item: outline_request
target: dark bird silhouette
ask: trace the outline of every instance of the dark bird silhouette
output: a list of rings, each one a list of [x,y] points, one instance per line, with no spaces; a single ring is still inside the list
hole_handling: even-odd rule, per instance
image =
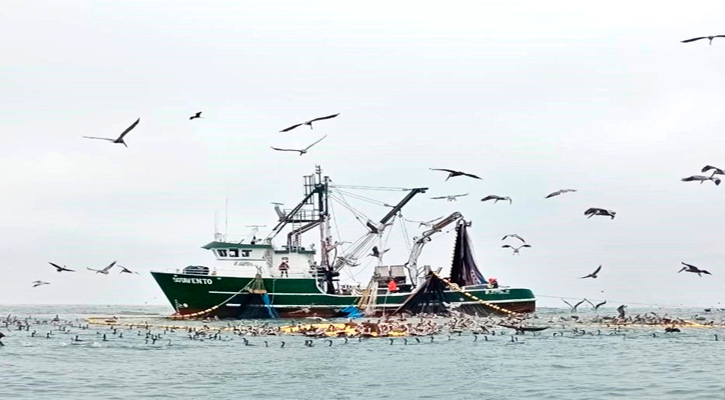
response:
[[[468,193],[464,194],[450,195],[433,197],[430,198],[436,200],[441,199],[445,199],[450,202],[453,201],[457,201],[458,196],[459,197],[463,197],[468,195]]]
[[[64,265],[63,267],[51,262],[48,263],[53,266],[56,270],[58,272],[75,272],[75,270],[69,269]]]
[[[107,275],[108,275],[109,271],[116,263],[116,261],[115,261],[111,263],[111,264],[104,268],[100,270],[93,269],[91,268],[87,268],[88,270],[93,271],[97,273],[101,273]]]
[[[371,256],[378,258],[382,258],[380,257],[391,249],[386,249],[383,251],[381,253],[377,246],[373,246],[371,254],[368,255]]]
[[[189,118],[189,120],[191,120],[199,118],[204,118],[202,117],[201,116],[202,112],[200,111],[198,112],[194,115]]]
[[[695,175],[683,178],[680,180],[686,182],[699,181],[701,185],[704,181],[712,181],[717,185],[719,185],[722,181],[718,178],[714,177],[714,174],[710,176],[696,175]]]
[[[571,304],[564,299],[562,297],[562,301],[566,304],[571,308],[571,312],[575,312],[580,305],[586,301],[586,299],[583,300],[579,302],[572,306]]]
[[[336,114],[317,118],[301,123],[294,125],[291,126],[280,131],[281,132],[287,132],[292,130],[300,126],[307,125],[312,129],[313,129],[312,123],[315,122],[323,120],[330,119],[337,117],[339,113]]]
[[[665,330],[666,333],[678,333],[682,331],[678,328],[674,327],[666,327]]]
[[[303,149],[285,149],[273,147],[270,147],[274,150],[279,151],[286,151],[299,152],[301,156],[307,153],[309,149],[327,137],[327,134],[320,139]]]
[[[104,140],[109,141],[113,143],[122,144],[126,147],[128,147],[124,140],[124,137],[132,130],[137,126],[140,121],[140,118],[122,132],[118,138],[114,139],[110,138],[96,137],[83,136],[81,137],[91,139]]]
[[[131,274],[137,274],[138,276],[138,272],[135,272],[130,270],[123,266],[119,265],[117,266],[120,268],[121,268],[120,274],[124,273]]]
[[[510,204],[512,204],[512,200],[510,197],[506,197],[495,195],[489,195],[481,199],[482,203],[483,202],[491,200],[494,200],[494,204],[498,202],[499,201],[509,201]]]
[[[714,38],[723,37],[725,37],[725,35],[712,35],[714,36],[709,36],[697,37],[681,41],[681,43],[689,43],[697,41],[704,39],[708,39],[709,41],[709,45],[711,45]]]
[[[625,318],[626,316],[626,310],[625,310],[627,306],[625,305],[620,305],[617,309],[619,316],[619,318]]]
[[[596,215],[603,216],[608,216],[612,218],[610,219],[615,219],[616,212],[613,211],[600,208],[589,208],[583,213],[588,217],[586,218],[591,218],[591,217]]]
[[[711,170],[713,171],[711,176],[718,175],[725,175],[725,170],[722,169],[714,166],[708,165],[704,166],[700,172],[705,173]]]
[[[446,179],[446,181],[453,177],[464,176],[470,177],[476,179],[483,179],[478,176],[471,174],[465,172],[448,169],[443,169],[429,168],[430,170],[448,172],[449,174]]]
[[[680,270],[677,272],[680,273],[684,271],[686,272],[695,273],[702,277],[702,274],[712,275],[711,273],[705,270],[700,269],[697,267],[693,265],[682,262],[680,263],[684,265],[684,267]]]
[[[592,273],[580,278],[581,279],[590,278],[594,278],[595,280],[598,276],[597,275],[600,271],[602,267],[600,264],[597,269]]]
[[[502,241],[508,238],[508,237],[512,237],[518,239],[523,243],[527,243],[526,242],[522,237],[517,234],[507,234],[501,239]]]
[[[569,192],[575,192],[578,190],[572,189],[562,189],[551,193],[546,196],[545,195],[545,199],[551,198]]]
[[[532,246],[528,244],[524,244],[518,247],[516,247],[506,244],[507,245],[503,245],[502,248],[511,248],[513,251],[512,255],[515,255],[520,254],[519,252],[521,248],[528,248],[532,247]]]
[[[34,288],[39,286],[51,284],[48,282],[41,281],[39,280],[35,280],[37,281],[33,281],[33,286]]]

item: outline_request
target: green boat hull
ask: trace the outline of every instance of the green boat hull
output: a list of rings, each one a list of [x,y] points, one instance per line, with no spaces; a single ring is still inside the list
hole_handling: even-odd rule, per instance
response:
[[[263,278],[264,288],[267,292],[266,303],[259,303],[259,295],[250,294],[246,289],[253,278],[191,275],[175,273],[151,272],[154,278],[171,304],[180,316],[204,312],[204,317],[234,318],[260,318],[278,316],[284,318],[297,318],[315,316],[331,318],[346,317],[350,314],[345,309],[358,303],[360,299],[360,295],[327,294],[320,291],[314,278]],[[509,311],[526,313],[535,311],[535,297],[531,290],[520,288],[504,288],[494,289],[473,288],[465,290],[485,302]],[[461,293],[453,291],[445,291],[445,300],[459,311],[473,315],[497,314],[502,312],[465,296]],[[411,293],[378,294],[376,305],[379,314],[390,314],[406,300]]]

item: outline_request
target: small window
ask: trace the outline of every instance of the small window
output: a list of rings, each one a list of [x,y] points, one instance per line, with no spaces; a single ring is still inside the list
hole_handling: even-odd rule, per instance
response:
[[[218,257],[227,257],[227,250],[223,249],[219,249],[221,250],[217,250]]]
[[[236,258],[240,257],[239,256],[239,249],[229,249],[229,257]]]

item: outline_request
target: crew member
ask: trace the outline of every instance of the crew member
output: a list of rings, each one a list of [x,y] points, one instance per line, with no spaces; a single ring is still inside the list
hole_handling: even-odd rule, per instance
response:
[[[492,277],[488,279],[488,287],[491,288],[498,288],[499,286],[499,285],[496,278]]]
[[[391,279],[388,283],[388,291],[392,293],[392,292],[396,292],[398,291],[398,287],[394,279]]]
[[[289,266],[286,260],[283,260],[279,266],[278,268],[280,272],[281,277],[288,277]]]

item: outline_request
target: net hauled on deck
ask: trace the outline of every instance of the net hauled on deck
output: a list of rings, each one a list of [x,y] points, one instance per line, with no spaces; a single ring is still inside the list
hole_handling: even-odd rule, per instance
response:
[[[430,272],[423,283],[417,287],[415,291],[410,294],[404,303],[393,312],[393,315],[401,313],[407,313],[413,315],[424,314],[448,315],[449,309],[445,302],[445,295],[446,285],[438,276]]]
[[[457,233],[450,275],[450,280],[460,286],[480,285],[488,283],[478,268],[476,263],[470,238],[467,231],[468,224],[464,221],[461,221],[456,228]]]
[[[443,315],[449,314],[449,306],[445,300],[445,292],[448,285],[435,274],[429,273],[424,281],[393,314],[404,312],[414,315],[424,313]],[[486,284],[487,282],[478,268],[475,261],[473,251],[467,229],[468,224],[462,220],[456,227],[457,232],[451,269],[451,281],[461,286]]]

